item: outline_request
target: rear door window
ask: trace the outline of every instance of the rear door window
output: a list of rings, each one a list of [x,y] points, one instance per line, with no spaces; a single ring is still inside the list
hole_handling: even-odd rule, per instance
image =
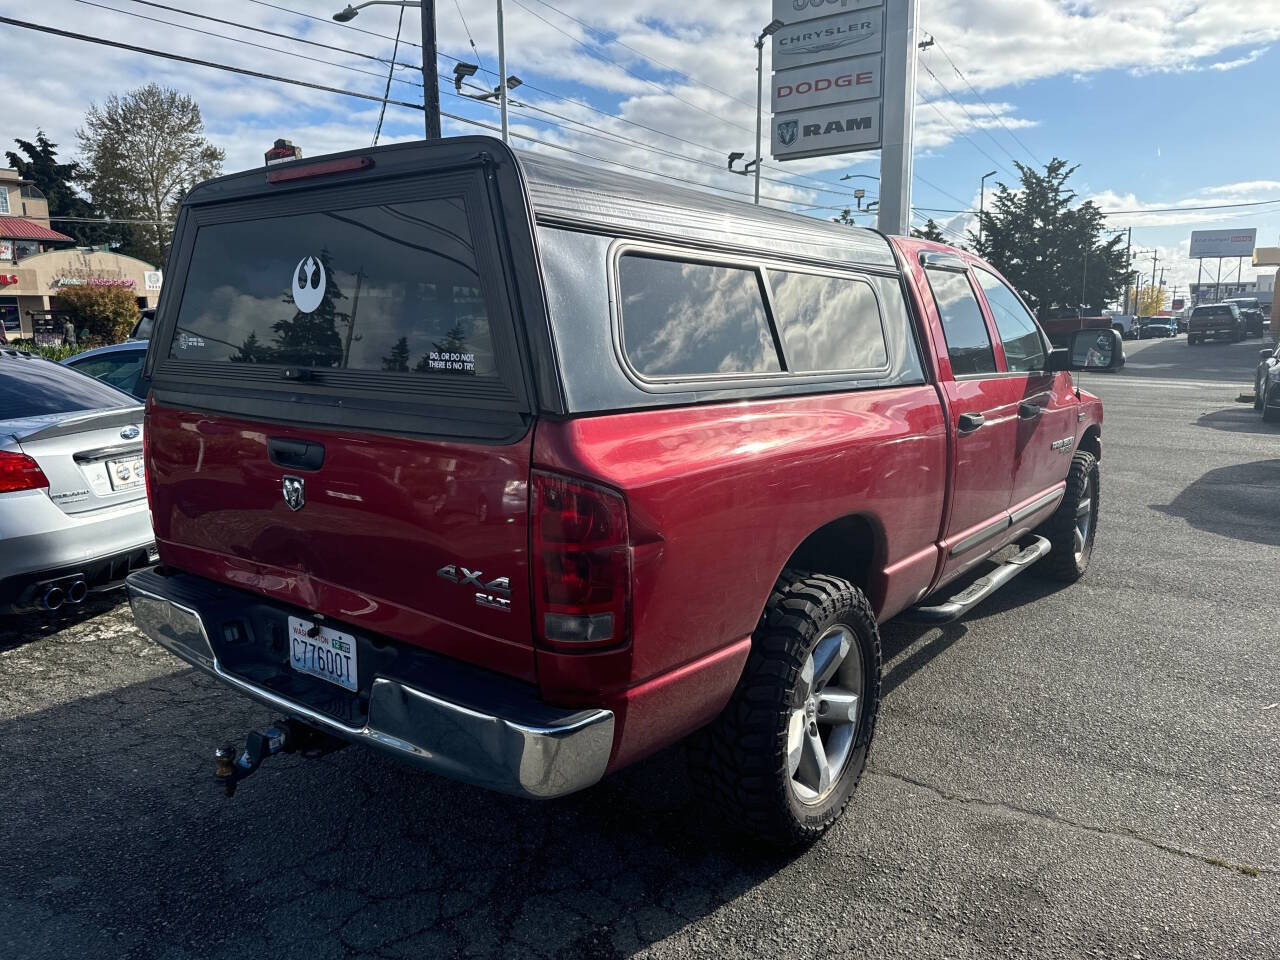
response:
[[[619,302],[624,350],[629,361],[639,375],[650,378],[721,376],[780,372],[781,364],[770,326],[758,270],[627,253],[620,258],[618,269]]]
[[[1044,370],[1046,356],[1042,337],[1034,320],[1013,291],[996,276],[982,269],[975,269],[974,273],[984,291],[1000,336],[1006,359],[1008,371],[1027,372]]]
[[[137,401],[121,392],[77,371],[46,360],[7,356],[0,356],[0,420],[59,414],[136,405]]]
[[[989,374],[997,372],[991,338],[982,313],[966,272],[930,267],[925,270],[939,311],[953,374],[957,376]]]
[[[876,370],[887,366],[888,356],[878,301],[870,285],[866,281],[769,269],[768,275],[779,334],[789,370],[795,372]]]
[[[196,237],[183,297],[168,354],[174,360],[375,372],[415,373],[434,378],[492,376],[496,372],[494,346],[477,258],[462,197],[363,206],[201,226]]]

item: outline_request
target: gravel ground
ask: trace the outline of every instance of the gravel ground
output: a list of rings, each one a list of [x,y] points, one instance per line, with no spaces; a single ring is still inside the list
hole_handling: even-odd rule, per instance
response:
[[[766,857],[720,827],[692,796],[677,747],[566,801],[534,805],[429,777],[357,749],[317,760],[278,758],[227,801],[212,786],[212,747],[270,720],[271,714],[201,677],[137,635],[126,605],[98,599],[70,618],[0,620],[0,802],[11,812],[0,825],[0,958],[522,957],[1280,957],[1280,671],[1275,612],[1280,553],[1280,432],[1235,398],[1250,387],[1259,342],[1189,348],[1184,338],[1127,345],[1131,363],[1120,375],[1085,378],[1105,400],[1102,514],[1093,565],[1083,582],[1063,590],[1024,576],[961,621],[942,629],[886,625],[886,696],[869,771],[844,819],[812,850],[796,858]]]

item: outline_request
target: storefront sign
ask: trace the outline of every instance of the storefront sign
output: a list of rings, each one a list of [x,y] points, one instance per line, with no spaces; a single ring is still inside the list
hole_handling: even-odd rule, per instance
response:
[[[881,91],[882,57],[873,55],[798,68],[773,75],[773,110],[778,113],[856,100],[880,98]]]
[[[83,285],[109,287],[124,287],[131,288],[135,286],[135,281],[130,278],[84,277],[58,277],[52,281],[51,286],[57,288]]]
[[[14,250],[12,240],[4,239],[0,239],[0,260],[11,261],[14,259]]]
[[[144,276],[145,289],[150,292],[159,291],[162,287],[162,271],[147,271]]]
[[[18,283],[18,279],[17,275],[0,275],[0,286],[16,285]]]

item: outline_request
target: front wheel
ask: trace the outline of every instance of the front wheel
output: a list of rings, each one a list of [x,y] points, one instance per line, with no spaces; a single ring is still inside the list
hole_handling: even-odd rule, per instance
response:
[[[691,779],[718,812],[759,838],[786,849],[814,842],[840,816],[863,772],[878,713],[881,671],[880,639],[874,614],[863,592],[840,578],[787,570],[775,586],[752,642],[752,648],[739,685],[721,715],[689,743]]]
[[[1096,458],[1088,451],[1079,451],[1074,455],[1068,475],[1063,499],[1051,518],[1045,522],[1037,532],[1050,541],[1051,549],[1048,555],[1032,568],[1061,581],[1074,583],[1087,571],[1093,547],[1100,505],[1100,474]]]

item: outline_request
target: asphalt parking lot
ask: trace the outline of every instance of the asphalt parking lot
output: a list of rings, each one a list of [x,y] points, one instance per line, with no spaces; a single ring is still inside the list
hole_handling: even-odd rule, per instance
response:
[[[0,957],[244,958],[380,956],[569,957],[1280,957],[1280,432],[1236,396],[1250,390],[1260,340],[1189,348],[1182,338],[1126,344],[1131,364],[1121,373],[1083,378],[1106,401],[1101,518],[1093,564],[1084,581],[1065,590],[1024,576],[962,621],[942,629],[886,624],[885,700],[869,770],[847,815],[813,850],[792,859],[763,855],[721,829],[691,793],[677,747],[566,801],[536,805],[437,780],[352,748],[319,760],[275,759],[228,801],[212,786],[212,748],[272,718],[141,639],[123,602],[97,600],[72,618],[0,620],[0,896]]]

